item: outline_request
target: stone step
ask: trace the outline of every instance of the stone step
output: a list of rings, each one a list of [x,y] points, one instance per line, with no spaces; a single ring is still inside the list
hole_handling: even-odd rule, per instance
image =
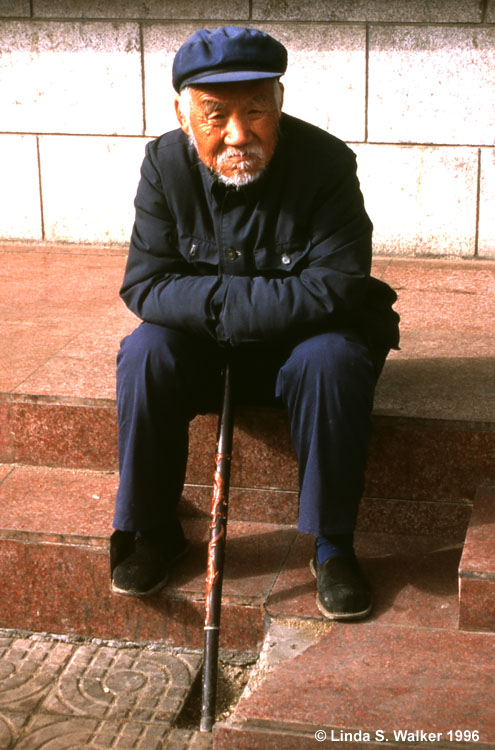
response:
[[[0,466],[0,568],[3,584],[0,594],[0,627],[40,632],[69,633],[106,639],[155,640],[171,645],[202,646],[203,633],[206,550],[209,523],[206,515],[182,518],[192,549],[174,571],[165,590],[143,601],[110,594],[108,547],[117,477],[115,473],[13,465]],[[409,622],[440,616],[456,628],[458,617],[457,571],[470,510],[467,504],[385,501],[365,498],[359,520],[358,551],[377,592],[376,611],[383,618]],[[221,643],[224,648],[240,650],[255,649],[263,640],[266,617],[297,616],[317,622],[323,621],[315,605],[315,583],[307,565],[313,553],[313,537],[297,533],[293,525],[238,520],[234,500],[228,530]],[[437,587],[443,593],[434,606],[425,606],[426,600]],[[378,515],[381,533],[376,533]]]
[[[493,711],[493,670],[495,666],[495,634],[461,632],[424,623],[422,627],[396,623],[385,623],[380,618],[365,623],[337,624],[319,633],[302,633],[299,626],[275,623],[268,635],[263,654],[264,668],[254,676],[232,716],[225,722],[216,724],[213,731],[214,750],[267,750],[282,748],[305,750],[315,747],[315,741],[341,743],[340,747],[376,749],[385,747],[486,748],[495,748],[495,715]]]
[[[477,486],[494,480],[493,457],[495,453],[495,423],[413,418],[375,414],[364,493],[369,497],[439,501],[464,501],[473,499]],[[0,439],[0,462],[104,471],[114,471],[117,467],[117,436],[115,403],[111,399],[69,401],[58,397],[10,397],[0,401],[3,435]],[[265,510],[266,517],[256,519],[268,522],[295,522],[297,503],[297,464],[291,444],[287,419],[283,410],[253,409],[238,409],[234,437],[234,459],[232,465],[232,483],[239,491],[247,509]],[[217,423],[216,415],[210,414],[197,417],[190,426],[190,452],[186,480],[189,487],[187,498],[192,507],[203,504],[204,487],[210,485],[213,468]],[[268,505],[264,499],[269,489],[276,505]]]
[[[495,485],[490,487],[481,487],[477,492],[464,546],[459,570],[460,588],[460,627],[465,630],[488,631],[495,632]]]
[[[369,497],[429,501],[464,501],[473,499],[477,486],[494,480],[493,457],[495,450],[495,343],[492,333],[495,308],[495,261],[476,261],[375,258],[372,272],[398,289],[402,332],[401,352],[392,352],[379,383],[375,402],[374,429],[365,491]],[[5,302],[0,312],[0,462],[108,471],[117,467],[115,399],[115,355],[121,339],[139,322],[125,309],[117,294],[125,262],[125,249],[63,246],[11,245],[0,248],[0,296]],[[246,508],[264,509],[266,515],[255,520],[271,523],[295,522],[297,471],[284,412],[244,409],[237,416],[233,481]],[[216,429],[214,414],[196,418],[191,426],[191,452],[187,478],[190,507],[203,504],[204,487],[210,485]],[[273,492],[274,505],[266,503],[266,488]]]

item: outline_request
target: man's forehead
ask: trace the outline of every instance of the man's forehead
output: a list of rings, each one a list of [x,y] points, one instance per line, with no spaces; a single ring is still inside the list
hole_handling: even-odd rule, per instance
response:
[[[268,99],[273,97],[274,88],[273,79],[272,80],[252,81],[241,82],[204,85],[191,87],[193,93],[193,97],[196,101],[204,103],[211,102],[219,103],[223,101],[227,102],[233,99],[240,99],[248,101],[259,101]]]

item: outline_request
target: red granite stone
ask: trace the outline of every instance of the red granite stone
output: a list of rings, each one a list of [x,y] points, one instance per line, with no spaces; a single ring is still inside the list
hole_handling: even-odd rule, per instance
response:
[[[0,562],[3,584],[0,599],[0,627],[45,632],[74,634],[109,639],[117,638],[135,641],[161,641],[170,645],[200,647],[203,643],[204,605],[204,592],[189,593],[174,588],[173,582],[159,594],[143,600],[117,596],[110,592],[109,566],[107,551],[76,544],[37,543],[3,540],[0,546]],[[234,597],[225,597],[222,608],[221,646],[229,649],[246,650],[255,648],[262,641],[264,625],[264,610],[260,603],[251,605]]]
[[[7,476],[13,471],[13,469],[12,465],[8,464],[4,464],[4,465],[0,464],[0,484],[4,481]]]
[[[9,417],[10,413],[9,401],[0,399],[0,462],[5,463],[11,463],[13,460],[13,438],[10,426],[10,421]]]
[[[478,485],[492,481],[494,476],[493,457],[495,453],[495,426],[491,424],[482,425],[465,422],[397,418],[375,416],[366,479],[365,494],[372,497],[385,497],[430,500],[464,501],[473,499]]]
[[[297,523],[298,507],[298,493],[289,491],[264,489],[239,488],[231,486],[229,494],[229,519],[233,520],[280,524],[293,524]],[[186,516],[208,516],[210,512],[212,495],[212,487],[201,485],[186,485],[182,497],[179,507],[179,512]]]
[[[11,401],[10,408],[9,427],[13,435],[13,460],[18,463],[39,464],[66,467],[97,469],[115,469],[117,465],[117,433],[115,404],[111,402],[84,402],[76,404],[38,400]]]
[[[192,549],[173,572],[166,588],[155,596],[143,601],[112,595],[110,591],[108,546],[117,480],[117,474],[30,466],[2,467],[0,515],[0,572],[3,583],[0,595],[0,627],[135,640],[160,640],[178,645],[202,646],[203,633],[206,555],[206,542],[209,532],[209,519],[186,519],[184,523],[186,535],[192,542]],[[277,577],[295,533],[290,527],[231,521],[228,526],[222,618],[222,643],[227,648],[252,649],[263,639],[264,602]]]
[[[118,297],[118,292],[125,262],[125,254],[85,247],[73,253],[59,247],[41,249],[34,246],[11,246],[0,249],[0,286],[3,291],[2,298],[10,302],[0,310],[0,363],[0,389],[6,392],[17,388],[19,392],[37,393],[35,383],[42,387],[42,391],[55,395],[66,379],[62,367],[55,378],[51,367],[76,337],[87,330],[89,338],[116,306],[121,307],[120,319],[129,325],[130,319]],[[98,380],[88,367],[86,385],[96,386]],[[32,390],[23,386],[33,376]],[[110,336],[108,344],[110,348],[114,345]],[[118,325],[113,331],[118,336]],[[40,379],[36,372],[43,373]],[[53,378],[51,385],[47,382]]]
[[[465,542],[461,564],[461,571],[465,571],[470,573],[491,576],[495,576],[495,486],[479,487],[475,498]]]
[[[243,741],[250,737],[251,730],[271,733],[270,747],[285,746],[287,735],[302,736],[306,740],[318,730],[326,732],[330,741],[333,731],[338,740],[341,732],[360,729],[370,733],[371,743],[381,736],[384,743],[399,746],[410,740],[414,748],[421,744],[415,735],[402,742],[397,732],[416,732],[437,733],[436,741],[443,746],[461,746],[449,738],[448,732],[457,729],[472,733],[477,731],[480,744],[488,746],[495,742],[495,715],[491,709],[493,696],[493,670],[495,666],[494,637],[481,634],[402,626],[388,627],[374,622],[336,625],[315,644],[293,659],[288,659],[266,674],[255,692],[242,698],[231,724],[244,735]],[[258,747],[237,741],[232,731],[233,744],[228,747]],[[228,735],[218,726],[218,736],[226,744]],[[462,746],[477,746],[474,739]],[[366,747],[366,741],[354,746]]]
[[[187,483],[195,485],[201,484],[211,485],[215,466],[214,462],[216,447],[217,425],[218,417],[214,414],[198,415],[191,423],[189,434],[189,451],[186,478]],[[235,449],[237,451],[237,445]]]
[[[239,486],[269,488],[298,491],[297,464],[290,438],[286,413],[282,410],[270,410],[246,409],[237,415],[238,439],[240,460],[237,469],[234,460],[232,481]]]
[[[283,410],[239,409],[236,415],[235,423],[231,477],[232,486],[255,488],[276,488],[280,490],[297,491],[298,486],[297,473],[297,464],[290,440],[286,415]],[[217,426],[217,416],[212,414],[197,417],[192,423],[190,434],[190,446],[187,481],[193,484],[201,484],[210,483],[213,473]]]
[[[461,500],[457,502],[401,499],[368,497],[364,497],[361,501],[357,525],[357,530],[372,532],[378,531],[389,534],[420,535],[443,537],[463,541],[471,514],[472,504]]]
[[[39,538],[46,538],[56,536],[63,538],[84,538],[86,544],[97,539],[107,540],[112,530],[111,525],[117,482],[117,474],[31,466],[16,466],[12,468],[1,486],[0,523],[1,534],[16,538],[15,532],[34,534]]]
[[[480,488],[477,493],[464,547],[459,569],[460,600],[459,627],[465,630],[495,631],[495,487]]]
[[[401,625],[429,626],[439,628],[456,627],[458,615],[458,597],[457,574],[462,547],[462,543],[455,539],[395,534],[356,533],[356,551],[363,568],[370,580],[374,594],[374,608],[371,617],[381,623]],[[271,616],[295,616],[323,619],[316,606],[316,582],[309,569],[309,561],[314,553],[314,537],[298,534],[266,605],[267,610]]]

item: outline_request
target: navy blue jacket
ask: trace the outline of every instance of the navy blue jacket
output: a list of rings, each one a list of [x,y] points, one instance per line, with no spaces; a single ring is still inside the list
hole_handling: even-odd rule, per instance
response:
[[[260,179],[239,190],[222,186],[202,163],[186,135],[179,128],[148,143],[135,203],[136,216],[121,294],[128,307],[141,319],[213,339],[223,346],[301,338],[316,332],[344,326],[355,329],[384,347],[398,347],[398,317],[391,307],[397,296],[386,284],[370,277],[372,225],[365,210],[356,173],[356,161],[353,152],[341,141],[317,127],[283,114],[280,121],[279,139],[274,156]]]

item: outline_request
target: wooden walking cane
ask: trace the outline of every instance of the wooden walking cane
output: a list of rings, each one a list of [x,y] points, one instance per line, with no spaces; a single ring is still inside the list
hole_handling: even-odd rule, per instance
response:
[[[211,731],[215,718],[216,690],[218,666],[218,651],[224,562],[227,521],[233,427],[232,379],[231,366],[227,361],[224,373],[223,401],[218,423],[217,449],[213,485],[210,530],[207,561],[204,642],[204,660],[202,682],[202,709],[200,727],[201,731]]]

